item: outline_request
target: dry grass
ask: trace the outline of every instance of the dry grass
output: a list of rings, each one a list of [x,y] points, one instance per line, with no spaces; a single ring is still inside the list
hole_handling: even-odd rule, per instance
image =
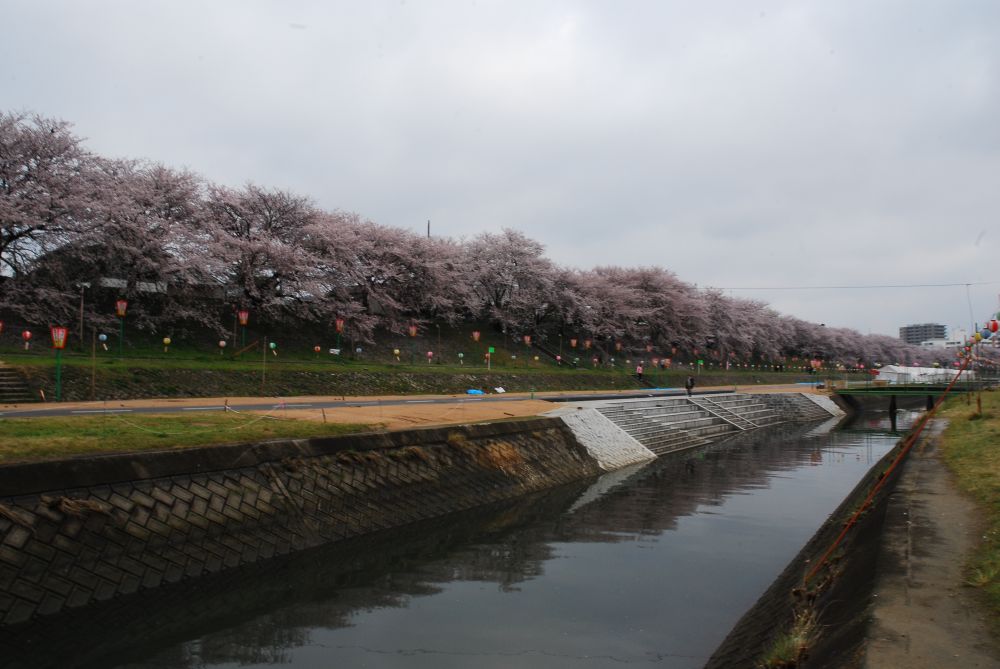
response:
[[[801,666],[808,654],[818,635],[819,629],[814,612],[810,609],[799,611],[795,615],[791,629],[778,637],[758,664],[760,669],[789,669]]]
[[[509,474],[513,473],[525,464],[523,457],[516,447],[506,442],[495,442],[479,448],[478,459],[480,465],[497,469]]]

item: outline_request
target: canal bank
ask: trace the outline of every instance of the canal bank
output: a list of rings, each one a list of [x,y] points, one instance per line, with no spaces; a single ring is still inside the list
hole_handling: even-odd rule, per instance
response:
[[[630,440],[604,440],[586,448],[561,419],[540,419],[340,437],[90,457],[0,467],[0,621],[9,625],[233,568],[277,556],[511,498],[597,475],[606,469],[654,458],[649,452]]]
[[[863,644],[851,662],[840,665],[872,668],[903,666],[913,669],[934,669],[947,666],[987,668],[1000,666],[1000,646],[989,623],[990,617],[980,592],[968,586],[968,560],[982,540],[983,518],[975,503],[957,489],[953,476],[942,459],[939,436],[922,441],[914,448],[889,499],[878,553],[874,587],[869,602],[870,617]]]
[[[984,529],[980,509],[956,488],[954,477],[940,457],[939,446],[947,420],[933,420],[903,437],[871,470],[718,647],[706,667],[754,666],[847,669],[905,666],[920,669],[945,666],[1000,667],[1000,650],[982,594],[969,587],[968,563]],[[869,399],[851,408],[885,411],[884,402]]]
[[[861,477],[890,448],[894,438],[874,432],[837,429],[821,423],[787,423],[765,430],[747,431],[706,447],[673,453],[649,462],[526,497],[376,533],[111,600],[0,631],[3,667],[200,668],[242,666],[262,668],[278,663],[297,669],[325,666],[537,668],[609,667],[631,662],[690,669],[701,667],[721,640]]]

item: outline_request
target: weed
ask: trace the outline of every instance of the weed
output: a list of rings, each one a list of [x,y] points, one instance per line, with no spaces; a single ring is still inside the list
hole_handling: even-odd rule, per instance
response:
[[[994,564],[984,564],[970,570],[969,576],[966,580],[967,584],[973,587],[980,588],[984,588],[996,581],[998,575],[1000,575],[1000,565]]]
[[[478,458],[479,464],[483,466],[498,469],[507,474],[512,474],[519,468],[524,465],[524,458],[515,446],[505,442],[496,442],[480,448]]]
[[[451,448],[457,451],[461,454],[473,460],[478,458],[479,447],[474,443],[469,441],[464,433],[457,431],[450,431],[446,438],[446,444]]]
[[[67,515],[82,518],[95,513],[106,515],[110,515],[112,507],[108,504],[99,500],[89,499],[76,499],[63,496],[58,497],[42,496],[41,500],[43,504],[52,508],[56,508],[61,512]]]
[[[791,669],[802,665],[817,637],[819,629],[814,612],[810,609],[796,612],[790,629],[777,638],[757,666],[761,669]]]
[[[30,516],[27,518],[25,512],[16,508],[12,508],[0,503],[0,517],[20,526],[31,529],[33,530]]]
[[[409,446],[399,450],[402,459],[417,460],[430,465],[434,460],[425,448],[418,446]]]

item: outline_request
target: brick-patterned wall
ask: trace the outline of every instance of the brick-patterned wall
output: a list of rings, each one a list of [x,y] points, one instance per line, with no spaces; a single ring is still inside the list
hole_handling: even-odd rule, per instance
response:
[[[0,608],[0,624],[8,625],[225,569],[306,548],[510,498],[602,472],[561,420],[540,419],[441,429],[142,454],[90,457],[57,462],[0,467]]]

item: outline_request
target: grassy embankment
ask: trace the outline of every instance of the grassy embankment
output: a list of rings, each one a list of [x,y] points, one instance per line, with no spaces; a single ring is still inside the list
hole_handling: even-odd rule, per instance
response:
[[[120,358],[115,347],[98,347],[93,357],[90,351],[67,350],[63,356],[62,391],[64,400],[98,400],[161,397],[339,395],[455,394],[474,388],[503,387],[509,391],[637,389],[642,387],[633,376],[636,361],[625,355],[618,358],[613,366],[588,364],[591,353],[567,348],[561,366],[540,350],[514,345],[501,337],[484,336],[482,342],[471,343],[455,335],[438,341],[389,339],[358,354],[353,352],[334,357],[325,350],[315,354],[310,345],[280,347],[276,355],[255,349],[241,355],[182,344],[171,345],[169,352],[151,340],[131,341]],[[0,346],[0,360],[21,371],[36,398],[41,390],[50,401],[55,391],[55,353],[39,343],[28,352],[7,342]],[[726,370],[709,367],[696,372],[699,386],[787,383],[817,379],[799,370],[780,373],[755,369]],[[682,366],[667,371],[650,368],[647,358],[646,380],[659,387],[681,387],[691,370]],[[482,356],[487,345],[496,348],[489,370]],[[419,352],[435,348],[432,364]],[[572,366],[573,358],[580,358],[580,366]],[[392,352],[394,347],[400,351],[398,361]],[[459,364],[458,353],[464,352],[463,364]]]
[[[957,397],[948,401],[942,414],[950,423],[942,438],[942,448],[945,460],[957,477],[959,486],[970,494],[979,504],[983,512],[983,543],[968,566],[968,583],[984,591],[995,615],[1000,621],[1000,392],[986,392],[981,394],[983,413],[979,413],[975,399],[969,403],[966,397]]]
[[[303,420],[287,420],[269,416],[219,412],[200,412],[195,415],[160,414],[120,416],[112,414],[85,416],[0,420],[0,463],[38,460],[105,453],[174,448],[240,442],[253,442],[272,439],[339,435],[367,430],[372,426],[357,424],[332,424]]]

